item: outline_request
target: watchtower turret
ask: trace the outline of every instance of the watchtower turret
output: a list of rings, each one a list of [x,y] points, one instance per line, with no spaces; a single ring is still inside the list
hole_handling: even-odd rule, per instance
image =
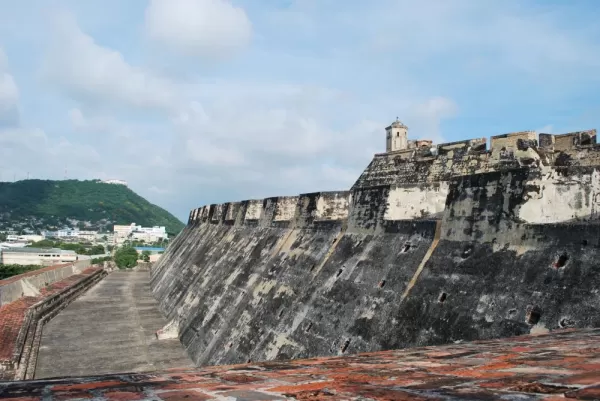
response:
[[[390,152],[407,149],[408,147],[408,127],[401,122],[397,119],[390,126],[386,127],[386,152]]]

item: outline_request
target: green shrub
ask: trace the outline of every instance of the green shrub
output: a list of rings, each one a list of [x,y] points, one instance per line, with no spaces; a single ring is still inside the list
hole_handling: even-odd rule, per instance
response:
[[[105,257],[97,258],[93,258],[91,261],[92,264],[94,265],[102,263],[106,261],[110,261],[112,260],[112,256],[107,256]]]
[[[4,265],[0,264],[0,280],[8,278],[17,275],[42,268],[44,266],[34,265]]]
[[[133,247],[127,246],[119,248],[116,252],[114,256],[114,260],[117,266],[122,269],[127,268],[131,268],[137,265],[138,253]]]

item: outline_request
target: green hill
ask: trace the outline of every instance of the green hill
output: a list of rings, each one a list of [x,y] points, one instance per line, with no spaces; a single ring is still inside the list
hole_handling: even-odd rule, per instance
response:
[[[111,229],[113,224],[129,224],[133,222],[143,226],[165,226],[169,234],[176,234],[183,228],[184,224],[167,211],[147,201],[124,185],[107,184],[96,180],[83,181],[75,180],[54,181],[48,180],[24,180],[12,183],[0,182],[0,223],[4,227],[29,228],[35,230],[59,228],[66,226],[79,226],[80,228]]]

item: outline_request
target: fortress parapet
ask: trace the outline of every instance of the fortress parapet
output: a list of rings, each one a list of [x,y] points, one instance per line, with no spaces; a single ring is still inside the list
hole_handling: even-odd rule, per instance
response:
[[[582,177],[567,185],[556,170],[587,168],[600,165],[600,146],[596,142],[596,130],[579,131],[563,134],[538,134],[534,131],[523,131],[491,136],[488,150],[486,137],[434,144],[429,140],[408,140],[408,127],[397,120],[386,128],[386,153],[377,153],[349,191],[319,192],[209,205],[190,211],[189,224],[195,225],[204,223],[255,227],[318,227],[323,225],[344,223],[354,228],[375,229],[391,221],[410,220],[440,220],[447,210],[447,200],[454,182],[470,176],[525,169],[528,194],[516,213],[523,222],[556,222],[571,218],[585,218],[598,215],[595,208],[596,200],[587,200],[590,196],[596,197],[596,176]],[[556,205],[545,205],[545,201],[557,202],[570,199],[568,193],[586,200],[584,208],[574,198],[570,201],[561,214],[555,211]]]

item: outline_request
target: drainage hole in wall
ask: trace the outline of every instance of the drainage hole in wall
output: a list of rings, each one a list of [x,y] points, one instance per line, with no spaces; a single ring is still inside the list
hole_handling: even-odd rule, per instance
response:
[[[316,265],[313,264],[310,269],[310,273],[311,272],[315,269]]]
[[[309,332],[313,325],[312,321],[311,323],[309,323],[305,330],[305,332]]]
[[[411,248],[411,244],[405,244],[401,252],[401,253],[405,253],[409,251]]]
[[[512,316],[512,315],[516,314],[517,310],[518,309],[510,309],[508,312],[508,314]]]
[[[284,310],[285,309],[281,309],[281,310],[278,315],[278,318],[281,318],[283,314]]]
[[[569,259],[569,255],[565,252],[563,252],[563,253],[559,255],[553,265],[555,268],[559,268],[564,267]]]
[[[343,270],[344,269],[339,269],[336,275],[336,277],[338,277],[342,274]]]
[[[461,255],[462,258],[465,259],[472,255],[473,249],[473,247],[472,246],[469,246],[465,247]]]
[[[444,292],[443,292],[439,295],[438,300],[439,303],[444,303],[447,297],[447,294]]]
[[[386,282],[386,280],[381,280],[378,285],[379,288],[383,288],[385,286]]]
[[[575,325],[575,321],[569,318],[565,317],[564,317],[559,320],[559,327],[562,328],[567,328],[574,327]]]
[[[534,325],[538,323],[541,317],[542,313],[541,309],[539,307],[535,306],[528,312],[527,317],[527,323],[531,325]]]
[[[341,348],[341,352],[344,353],[347,349],[349,345],[351,340],[349,339],[347,339],[344,343],[342,347]]]
[[[582,246],[587,246],[589,242],[587,241],[589,240],[585,239],[583,240],[582,241]]]

